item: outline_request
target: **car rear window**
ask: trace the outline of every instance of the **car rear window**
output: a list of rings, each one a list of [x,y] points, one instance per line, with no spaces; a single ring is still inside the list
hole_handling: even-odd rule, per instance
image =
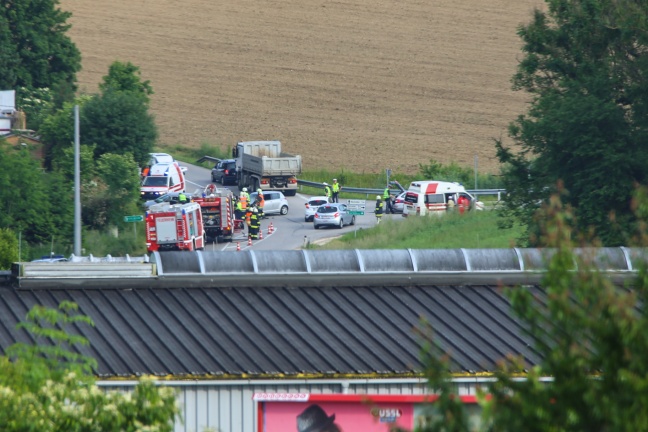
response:
[[[416,204],[418,200],[418,194],[416,193],[409,192],[405,194],[404,201],[412,204]]]
[[[230,162],[232,163],[228,163],[224,165],[224,169],[233,170],[235,167],[235,162]]]
[[[320,206],[327,203],[327,201],[325,200],[311,200],[310,202],[309,200],[309,205],[312,206]]]
[[[336,207],[326,206],[322,206],[318,208],[318,213],[334,213],[340,210]]]

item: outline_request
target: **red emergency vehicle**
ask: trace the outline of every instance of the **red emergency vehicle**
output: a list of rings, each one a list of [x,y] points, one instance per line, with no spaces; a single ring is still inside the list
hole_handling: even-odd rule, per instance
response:
[[[235,232],[242,228],[242,224],[237,222],[235,219],[233,194],[228,188],[218,188],[214,185],[210,184],[200,193],[195,193],[192,198],[194,202],[198,203],[201,209],[207,241],[212,242],[232,241]]]
[[[205,237],[202,214],[200,205],[196,203],[178,204],[161,203],[151,206],[146,213],[146,242],[148,251],[179,250],[200,250],[205,248]]]

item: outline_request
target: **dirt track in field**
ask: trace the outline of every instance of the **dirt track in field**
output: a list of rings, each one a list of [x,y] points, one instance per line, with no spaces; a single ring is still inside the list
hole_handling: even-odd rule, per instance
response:
[[[78,75],[81,91],[94,93],[113,60],[129,61],[140,67],[143,78],[149,80],[154,90],[151,107],[158,123],[161,144],[197,147],[204,143],[229,147],[239,140],[280,139],[285,151],[302,155],[305,170],[342,168],[362,172],[377,172],[389,167],[395,172],[418,172],[418,163],[428,163],[430,159],[472,167],[477,155],[480,172],[496,172],[498,168],[492,138],[506,137],[506,125],[525,110],[526,94],[511,91],[510,81],[521,53],[516,26],[530,20],[533,7],[542,5],[542,0],[236,0],[114,0],[106,3],[93,0],[61,0],[60,7],[73,13],[69,34],[83,54],[83,69]]]

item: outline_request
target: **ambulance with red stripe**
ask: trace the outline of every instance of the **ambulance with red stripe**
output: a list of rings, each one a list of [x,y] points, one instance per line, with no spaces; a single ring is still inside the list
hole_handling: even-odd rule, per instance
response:
[[[449,210],[456,209],[463,212],[472,209],[483,210],[483,204],[470,194],[465,189],[461,184],[454,182],[436,181],[432,180],[430,181],[416,181],[412,182],[404,197],[403,217],[413,216],[436,215],[443,215]],[[448,203],[452,200],[453,201],[449,206]]]

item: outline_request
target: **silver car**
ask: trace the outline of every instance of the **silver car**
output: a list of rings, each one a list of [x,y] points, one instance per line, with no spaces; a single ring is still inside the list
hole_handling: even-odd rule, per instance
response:
[[[268,191],[262,193],[265,201],[263,209],[265,215],[272,214],[276,214],[285,215],[288,213],[289,209],[288,201],[286,199],[283,193],[279,191]],[[254,203],[258,194],[259,193],[255,192],[250,194],[250,202]]]
[[[355,225],[355,215],[349,214],[346,204],[336,203],[329,203],[319,207],[315,213],[313,221],[315,230],[323,226],[333,226],[341,229],[345,225]]]
[[[305,222],[309,222],[313,221],[315,213],[316,213],[318,208],[323,205],[328,203],[328,198],[325,196],[312,196],[305,204]]]

